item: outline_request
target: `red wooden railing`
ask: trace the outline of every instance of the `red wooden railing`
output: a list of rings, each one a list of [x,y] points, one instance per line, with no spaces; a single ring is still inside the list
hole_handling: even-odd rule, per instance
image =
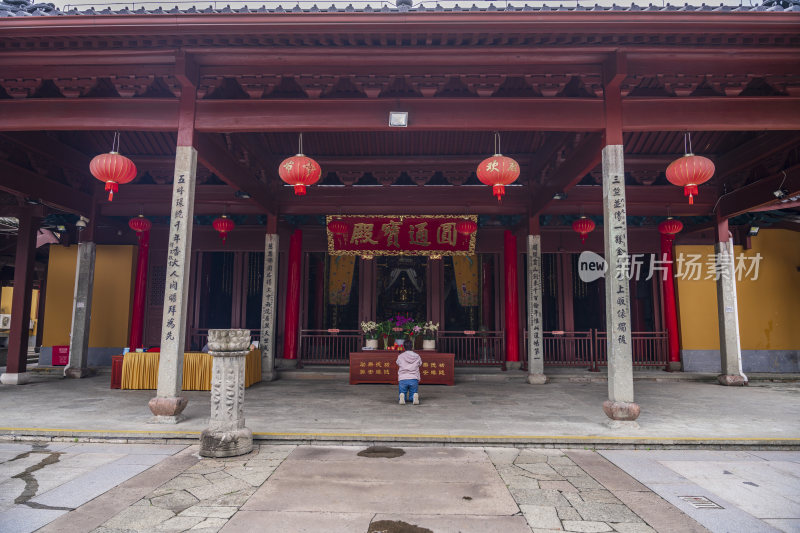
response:
[[[349,364],[349,353],[359,351],[364,345],[363,335],[360,330],[304,330],[300,334],[300,341],[298,349],[299,364]]]
[[[455,354],[455,364],[461,366],[478,366],[503,365],[505,358],[505,348],[503,332],[491,331],[468,332],[462,331],[440,331],[437,336],[436,351]]]
[[[581,367],[587,367],[592,371],[598,371],[600,366],[607,366],[607,356],[606,335],[604,331],[591,330],[580,332],[552,331],[543,332],[544,364],[552,366]],[[668,332],[632,332],[631,337],[633,366],[644,367],[668,367]],[[525,362],[527,362],[528,345],[527,341],[528,335],[526,330],[524,344]]]

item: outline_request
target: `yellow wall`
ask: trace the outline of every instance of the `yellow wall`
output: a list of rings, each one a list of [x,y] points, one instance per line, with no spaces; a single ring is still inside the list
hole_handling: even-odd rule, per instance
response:
[[[135,270],[136,246],[97,246],[91,316],[89,347],[122,347],[128,345],[128,337]],[[71,323],[77,251],[77,246],[68,247],[52,246],[50,250],[43,338],[43,346],[68,345]]]
[[[11,314],[13,291],[13,287],[7,287],[9,286],[0,288],[0,314]],[[33,289],[32,294],[30,317],[34,322],[34,327],[31,333],[36,334],[36,329],[37,327],[36,320],[38,309],[39,293],[39,289]]]
[[[742,253],[748,258],[760,253],[762,258],[759,266],[758,279],[753,280],[748,276],[737,282],[738,311],[742,350],[800,350],[800,308],[797,304],[797,298],[800,294],[800,272],[796,271],[800,264],[800,233],[787,230],[762,230],[757,236],[751,238],[752,249],[746,251],[740,246],[734,246],[735,257]],[[719,350],[719,341],[716,292],[715,280],[687,280],[676,278],[681,336],[681,348],[689,350]],[[709,254],[714,255],[713,246],[676,246],[676,259],[681,254],[701,254],[704,266]]]

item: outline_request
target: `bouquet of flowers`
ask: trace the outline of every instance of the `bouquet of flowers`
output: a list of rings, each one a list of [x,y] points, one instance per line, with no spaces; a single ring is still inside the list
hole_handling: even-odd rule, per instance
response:
[[[360,326],[364,334],[366,339],[377,339],[379,331],[378,332],[379,326],[376,322],[372,321],[365,322],[361,322]]]
[[[422,325],[422,332],[424,340],[435,340],[436,334],[439,327],[439,323],[433,323],[431,320]]]
[[[396,337],[400,338],[402,334],[408,334],[408,330],[409,331],[413,329],[413,321],[410,317],[406,317],[401,315],[398,315],[388,320],[392,331],[396,332]]]
[[[422,333],[422,326],[414,321],[409,321],[404,324],[403,330],[406,337],[410,342],[410,346],[413,348],[414,344],[414,340]]]

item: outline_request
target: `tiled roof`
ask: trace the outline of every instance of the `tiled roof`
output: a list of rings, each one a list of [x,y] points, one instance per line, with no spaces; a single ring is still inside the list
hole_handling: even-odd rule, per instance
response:
[[[344,7],[333,5],[326,7],[313,6],[309,8],[301,8],[299,4],[292,7],[285,7],[278,4],[274,7],[263,6],[255,8],[247,7],[233,8],[228,5],[222,8],[210,6],[204,8],[194,6],[184,9],[178,7],[147,9],[143,7],[132,10],[125,7],[119,9],[91,7],[87,9],[73,8],[62,10],[49,3],[34,3],[28,0],[0,0],[0,17],[45,16],[68,16],[125,15],[166,15],[206,13],[210,14],[245,13],[339,13],[349,12],[368,13],[415,12],[427,13],[438,12],[497,12],[501,11],[520,12],[581,12],[585,11],[602,12],[800,12],[800,0],[769,0],[758,6],[705,5],[668,5],[658,6],[651,4],[645,6],[633,5],[629,6],[573,5],[567,6],[561,5],[555,6],[544,4],[530,5],[526,3],[477,5],[444,7],[437,3],[435,7],[416,6],[410,7],[407,0],[398,2],[399,7],[379,6],[374,7],[368,4],[363,7],[354,7],[351,3]]]

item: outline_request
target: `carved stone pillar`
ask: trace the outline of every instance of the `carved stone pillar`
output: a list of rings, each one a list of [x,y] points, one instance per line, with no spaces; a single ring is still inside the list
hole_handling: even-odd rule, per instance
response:
[[[209,352],[213,359],[211,391],[211,414],[209,427],[201,432],[200,455],[206,457],[231,457],[249,453],[253,446],[251,430],[245,427],[244,408],[245,370],[246,356],[250,342],[250,330],[217,330],[211,329],[208,333]]]

